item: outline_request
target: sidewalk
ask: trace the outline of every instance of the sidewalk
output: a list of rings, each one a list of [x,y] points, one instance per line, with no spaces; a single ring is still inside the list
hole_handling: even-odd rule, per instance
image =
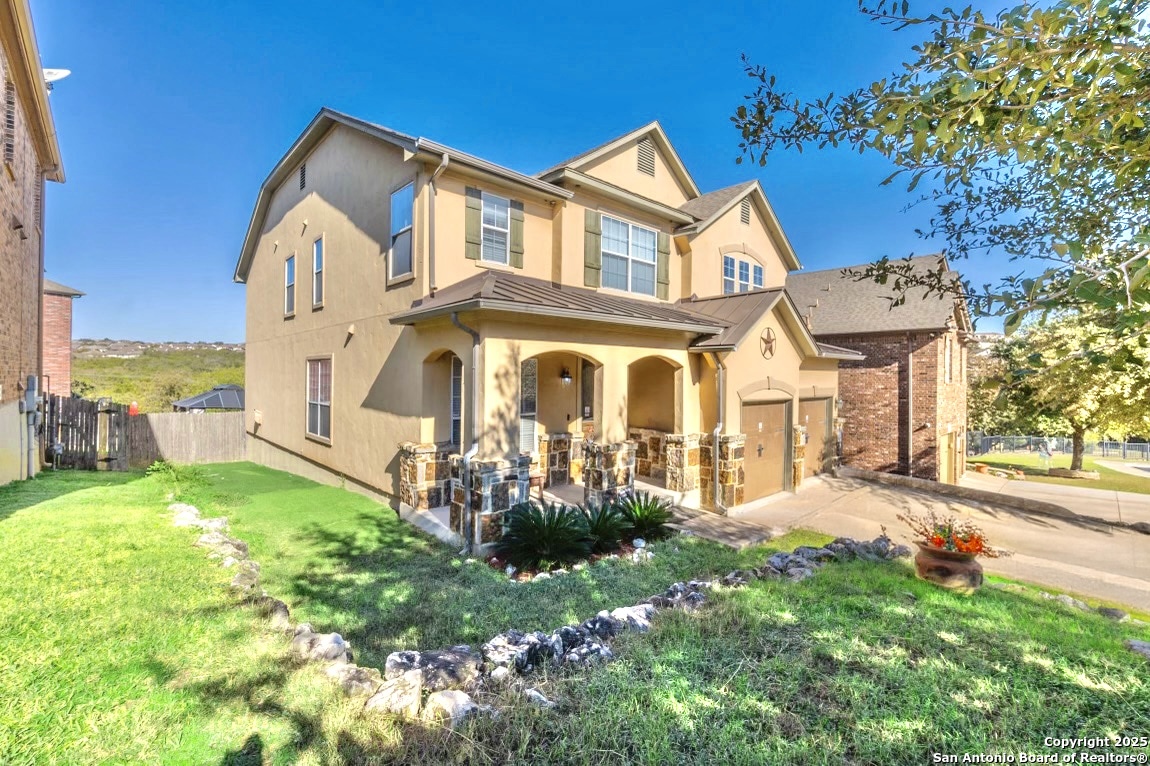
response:
[[[996,478],[990,475],[967,471],[960,481],[960,486],[1047,502],[1061,506],[1079,515],[1129,523],[1140,522],[1150,522],[1150,495],[1145,494],[1059,485],[1033,481]],[[1116,465],[1105,464],[1112,469],[1123,470]]]

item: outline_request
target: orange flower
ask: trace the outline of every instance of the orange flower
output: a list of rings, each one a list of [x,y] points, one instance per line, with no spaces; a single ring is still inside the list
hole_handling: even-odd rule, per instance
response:
[[[945,539],[940,535],[936,534],[930,538],[930,544],[935,547],[941,548],[945,546]]]

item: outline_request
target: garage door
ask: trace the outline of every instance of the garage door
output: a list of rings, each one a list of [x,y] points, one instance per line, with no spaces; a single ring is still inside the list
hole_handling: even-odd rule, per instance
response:
[[[831,444],[829,429],[829,398],[800,401],[799,423],[807,427],[807,442],[803,467],[804,478],[824,472],[831,456]]]
[[[782,491],[785,487],[785,473],[787,465],[786,439],[787,435],[788,403],[744,404],[742,408],[742,430],[747,438],[744,452],[745,498],[747,502]]]

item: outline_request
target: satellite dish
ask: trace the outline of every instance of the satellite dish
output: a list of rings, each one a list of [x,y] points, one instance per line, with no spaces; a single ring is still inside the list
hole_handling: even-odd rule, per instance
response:
[[[51,91],[54,83],[67,77],[71,74],[71,70],[65,69],[59,69],[47,68],[43,70],[43,76],[48,90]]]

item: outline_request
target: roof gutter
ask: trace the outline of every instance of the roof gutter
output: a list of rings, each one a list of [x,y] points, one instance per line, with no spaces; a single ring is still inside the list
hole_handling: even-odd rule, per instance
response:
[[[422,137],[415,139],[415,157],[431,161],[438,160],[449,154],[461,172],[469,172],[482,178],[505,184],[510,183],[521,188],[533,191],[547,200],[566,200],[573,197],[573,193],[555,185],[509,169],[475,156],[454,149],[434,141]]]
[[[42,66],[30,11],[27,0],[3,0],[0,4],[0,38],[8,55],[9,77],[20,95],[28,117],[28,125],[44,177],[63,184],[65,179],[55,126],[48,98],[48,91],[43,78]]]
[[[544,306],[525,305],[512,302],[493,299],[474,298],[466,301],[445,306],[400,314],[389,319],[392,324],[411,324],[442,316],[453,315],[459,312],[485,310],[554,318],[573,319],[610,324],[706,334],[716,334],[726,328],[718,326],[681,322],[623,317],[607,317],[602,314]]]

